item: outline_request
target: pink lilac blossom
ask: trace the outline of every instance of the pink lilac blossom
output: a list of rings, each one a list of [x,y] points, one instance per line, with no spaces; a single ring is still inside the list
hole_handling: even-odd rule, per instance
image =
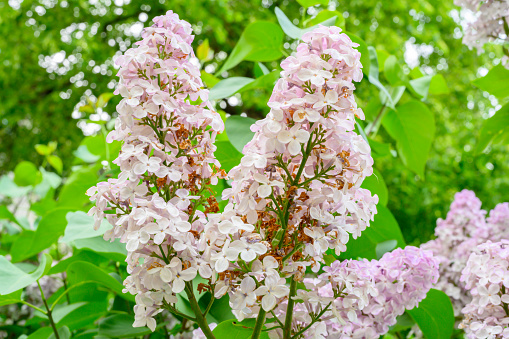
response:
[[[329,266],[324,267],[325,272],[316,279],[304,278],[305,290],[299,290],[296,298],[304,301],[294,309],[295,315],[292,325],[296,334],[304,330],[303,338],[376,338],[388,332],[390,327],[396,323],[396,318],[407,310],[414,308],[425,298],[427,293],[438,278],[438,261],[432,257],[432,252],[409,246],[386,254],[379,260],[358,260],[336,261]],[[271,331],[271,338],[282,338],[280,330]],[[279,307],[276,311],[284,317],[285,307]]]
[[[345,250],[350,236],[356,239],[374,218],[378,196],[372,196],[368,190],[360,188],[362,181],[373,173],[369,144],[355,132],[355,117],[364,118],[362,110],[357,107],[353,94],[354,82],[362,79],[360,53],[353,48],[357,46],[339,28],[322,26],[303,36],[295,54],[281,62],[282,71],[268,104],[270,111],[266,118],[255,123],[250,129],[256,134],[244,148],[241,163],[230,171],[229,175],[233,180],[231,188],[224,191],[222,197],[230,201],[220,219],[209,222],[205,231],[211,245],[211,258],[219,277],[215,292],[216,298],[229,293],[234,314],[240,319],[256,316],[261,308],[268,313],[289,296],[290,290],[286,285],[285,278],[293,276],[294,280],[301,280],[308,266],[316,273],[324,262],[323,255],[330,248],[338,255]]]
[[[496,205],[494,209],[489,212],[489,216],[486,220],[488,227],[489,236],[486,238],[494,242],[499,241],[503,239],[509,239],[509,203],[507,202]]]
[[[435,234],[437,238],[421,245],[421,249],[431,250],[439,261],[440,267],[440,278],[435,287],[448,295],[451,299],[456,317],[460,316],[462,308],[470,301],[470,297],[460,280],[461,272],[465,266],[472,249],[481,243],[484,242],[489,233],[485,218],[486,212],[481,209],[481,201],[476,197],[474,192],[466,190],[457,193],[445,220],[439,219],[435,230]]]
[[[459,327],[465,330],[467,338],[509,338],[509,261],[509,240],[500,240],[502,241],[493,243],[489,241],[478,246],[476,250],[470,255],[465,268],[462,273],[461,280],[465,285],[466,290],[470,292],[472,299],[463,309],[464,319]]]
[[[505,0],[490,0],[486,1],[476,0],[455,0],[455,4],[473,13],[474,19],[468,23],[464,33],[463,43],[471,48],[476,48],[481,52],[485,43],[492,42],[497,40],[508,41],[508,32],[506,28],[509,24],[509,1]]]
[[[215,136],[224,129],[222,119],[211,107],[207,100],[208,92],[203,86],[198,67],[192,61],[194,56],[191,44],[193,37],[190,24],[180,19],[177,14],[170,11],[165,15],[154,18],[154,25],[144,29],[141,41],[116,60],[119,70],[120,83],[115,93],[123,97],[117,108],[118,116],[114,130],[108,136],[108,141],[117,140],[123,142],[119,157],[113,162],[121,168],[118,178],[109,180],[89,189],[87,193],[96,204],[88,213],[95,216],[97,227],[105,216],[114,228],[105,233],[105,239],[112,241],[117,238],[126,245],[129,276],[124,281],[125,291],[136,295],[135,318],[134,326],[147,326],[154,331],[156,325],[155,316],[165,308],[172,310],[177,300],[176,295],[186,289],[186,282],[192,281],[198,274],[205,279],[215,280],[215,275],[204,251],[206,245],[200,237],[207,222],[206,213],[218,211],[217,203],[208,186],[215,184],[225,173],[219,170],[219,162],[213,157]]]

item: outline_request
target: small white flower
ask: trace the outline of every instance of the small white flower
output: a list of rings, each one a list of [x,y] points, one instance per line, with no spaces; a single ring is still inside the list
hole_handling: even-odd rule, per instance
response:
[[[265,285],[259,287],[256,291],[257,296],[263,296],[262,301],[262,307],[265,311],[269,312],[276,306],[277,300],[276,298],[281,298],[289,294],[289,288],[284,284],[286,283],[285,279],[280,278],[278,274],[274,274],[266,277],[264,281]]]
[[[135,106],[139,105],[140,101],[139,98],[144,92],[141,86],[135,86],[130,89],[124,86],[121,86],[119,90],[120,94],[126,99],[126,103],[131,106]]]
[[[277,140],[284,144],[288,144],[288,150],[291,155],[297,155],[301,150],[301,144],[306,143],[309,139],[310,135],[308,131],[301,129],[299,124],[295,124],[290,130],[283,130],[277,134]]]

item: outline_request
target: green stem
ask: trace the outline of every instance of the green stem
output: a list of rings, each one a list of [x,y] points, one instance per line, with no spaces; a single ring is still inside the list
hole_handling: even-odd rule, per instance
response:
[[[302,334],[321,318],[322,315],[328,310],[332,303],[329,303],[313,320],[313,321],[301,330],[294,335],[291,339],[295,339],[299,337]]]
[[[262,308],[260,308],[256,322],[251,339],[257,339],[260,337],[265,321],[266,315],[266,311]]]
[[[376,135],[378,129],[377,125],[380,123],[382,116],[383,118],[383,113],[386,107],[386,104],[383,104],[380,110],[372,124],[369,127],[365,132],[367,138],[368,136],[372,138]]]
[[[40,284],[38,280],[37,283],[39,287],[41,295],[41,298],[45,307],[47,311],[46,313],[50,322],[52,328],[56,339],[60,339],[55,323],[52,316],[52,312],[48,305],[47,301],[44,295],[41,285]]]
[[[40,308],[34,305],[23,300],[20,300],[19,302],[28,306],[46,315],[47,313],[47,312]]]
[[[293,307],[294,309],[295,302],[292,297],[295,296],[297,289],[297,281],[292,278],[291,277],[290,290],[287,308],[285,321],[285,325],[283,331],[283,338],[286,339],[290,339],[291,337],[292,324],[293,314]]]
[[[194,295],[192,285],[190,282],[186,282],[186,286],[185,291],[187,295],[192,309],[195,315],[195,320],[198,325],[202,330],[206,338],[211,339],[215,339],[215,337],[211,330],[205,317],[202,313],[197,301]]]

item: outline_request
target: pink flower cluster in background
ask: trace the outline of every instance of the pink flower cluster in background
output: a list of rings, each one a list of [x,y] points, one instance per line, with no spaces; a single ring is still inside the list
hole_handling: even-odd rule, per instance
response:
[[[497,242],[509,238],[509,202],[498,204],[490,213],[486,219],[486,211],[481,209],[481,201],[476,197],[474,192],[466,190],[457,193],[445,220],[439,218],[435,232],[437,238],[421,245],[422,249],[431,250],[440,263],[440,279],[434,287],[443,291],[450,297],[453,304],[455,315],[459,320],[463,317],[464,307],[472,301],[472,291],[465,286],[464,270],[473,251],[480,245],[489,241]]]
[[[465,330],[467,338],[509,338],[509,240],[503,240],[493,243],[490,241],[478,246],[471,255],[461,276],[461,280],[465,285],[465,289],[471,293],[473,299],[463,308],[464,320],[459,326]]]

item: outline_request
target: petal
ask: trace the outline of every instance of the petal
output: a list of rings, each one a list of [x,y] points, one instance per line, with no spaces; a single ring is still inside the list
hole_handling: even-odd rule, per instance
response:
[[[278,286],[273,287],[271,291],[273,295],[279,298],[281,298],[289,294],[289,287],[280,285]]]
[[[294,156],[300,153],[301,149],[301,144],[296,140],[292,140],[288,145],[288,151],[290,154],[290,155]]]
[[[165,282],[170,282],[173,278],[173,276],[172,271],[165,267],[161,269],[160,274],[161,280]]]
[[[173,293],[179,293],[183,291],[185,287],[185,285],[184,280],[178,278],[174,280],[173,283],[172,289]]]
[[[277,140],[284,144],[288,143],[289,142],[294,139],[293,138],[288,130],[284,130],[280,132],[279,132],[277,136]]]
[[[144,91],[143,90],[140,86],[134,86],[130,91],[131,95],[137,97],[142,95]]]
[[[191,267],[187,269],[182,271],[180,274],[180,276],[183,280],[188,281],[189,281],[195,278],[197,273],[197,269],[193,267]]]
[[[225,258],[220,258],[222,259],[217,260],[215,264],[215,270],[220,273],[227,270],[229,265],[229,261]]]
[[[271,294],[266,294],[262,299],[262,308],[266,311],[268,312],[274,308],[276,304],[276,298]]]
[[[256,258],[256,252],[252,250],[247,250],[249,251],[245,251],[241,252],[241,257],[244,261],[249,262],[250,262]]]
[[[262,185],[258,187],[257,192],[259,197],[264,198],[269,197],[272,192],[272,190],[270,186],[268,185]]]

